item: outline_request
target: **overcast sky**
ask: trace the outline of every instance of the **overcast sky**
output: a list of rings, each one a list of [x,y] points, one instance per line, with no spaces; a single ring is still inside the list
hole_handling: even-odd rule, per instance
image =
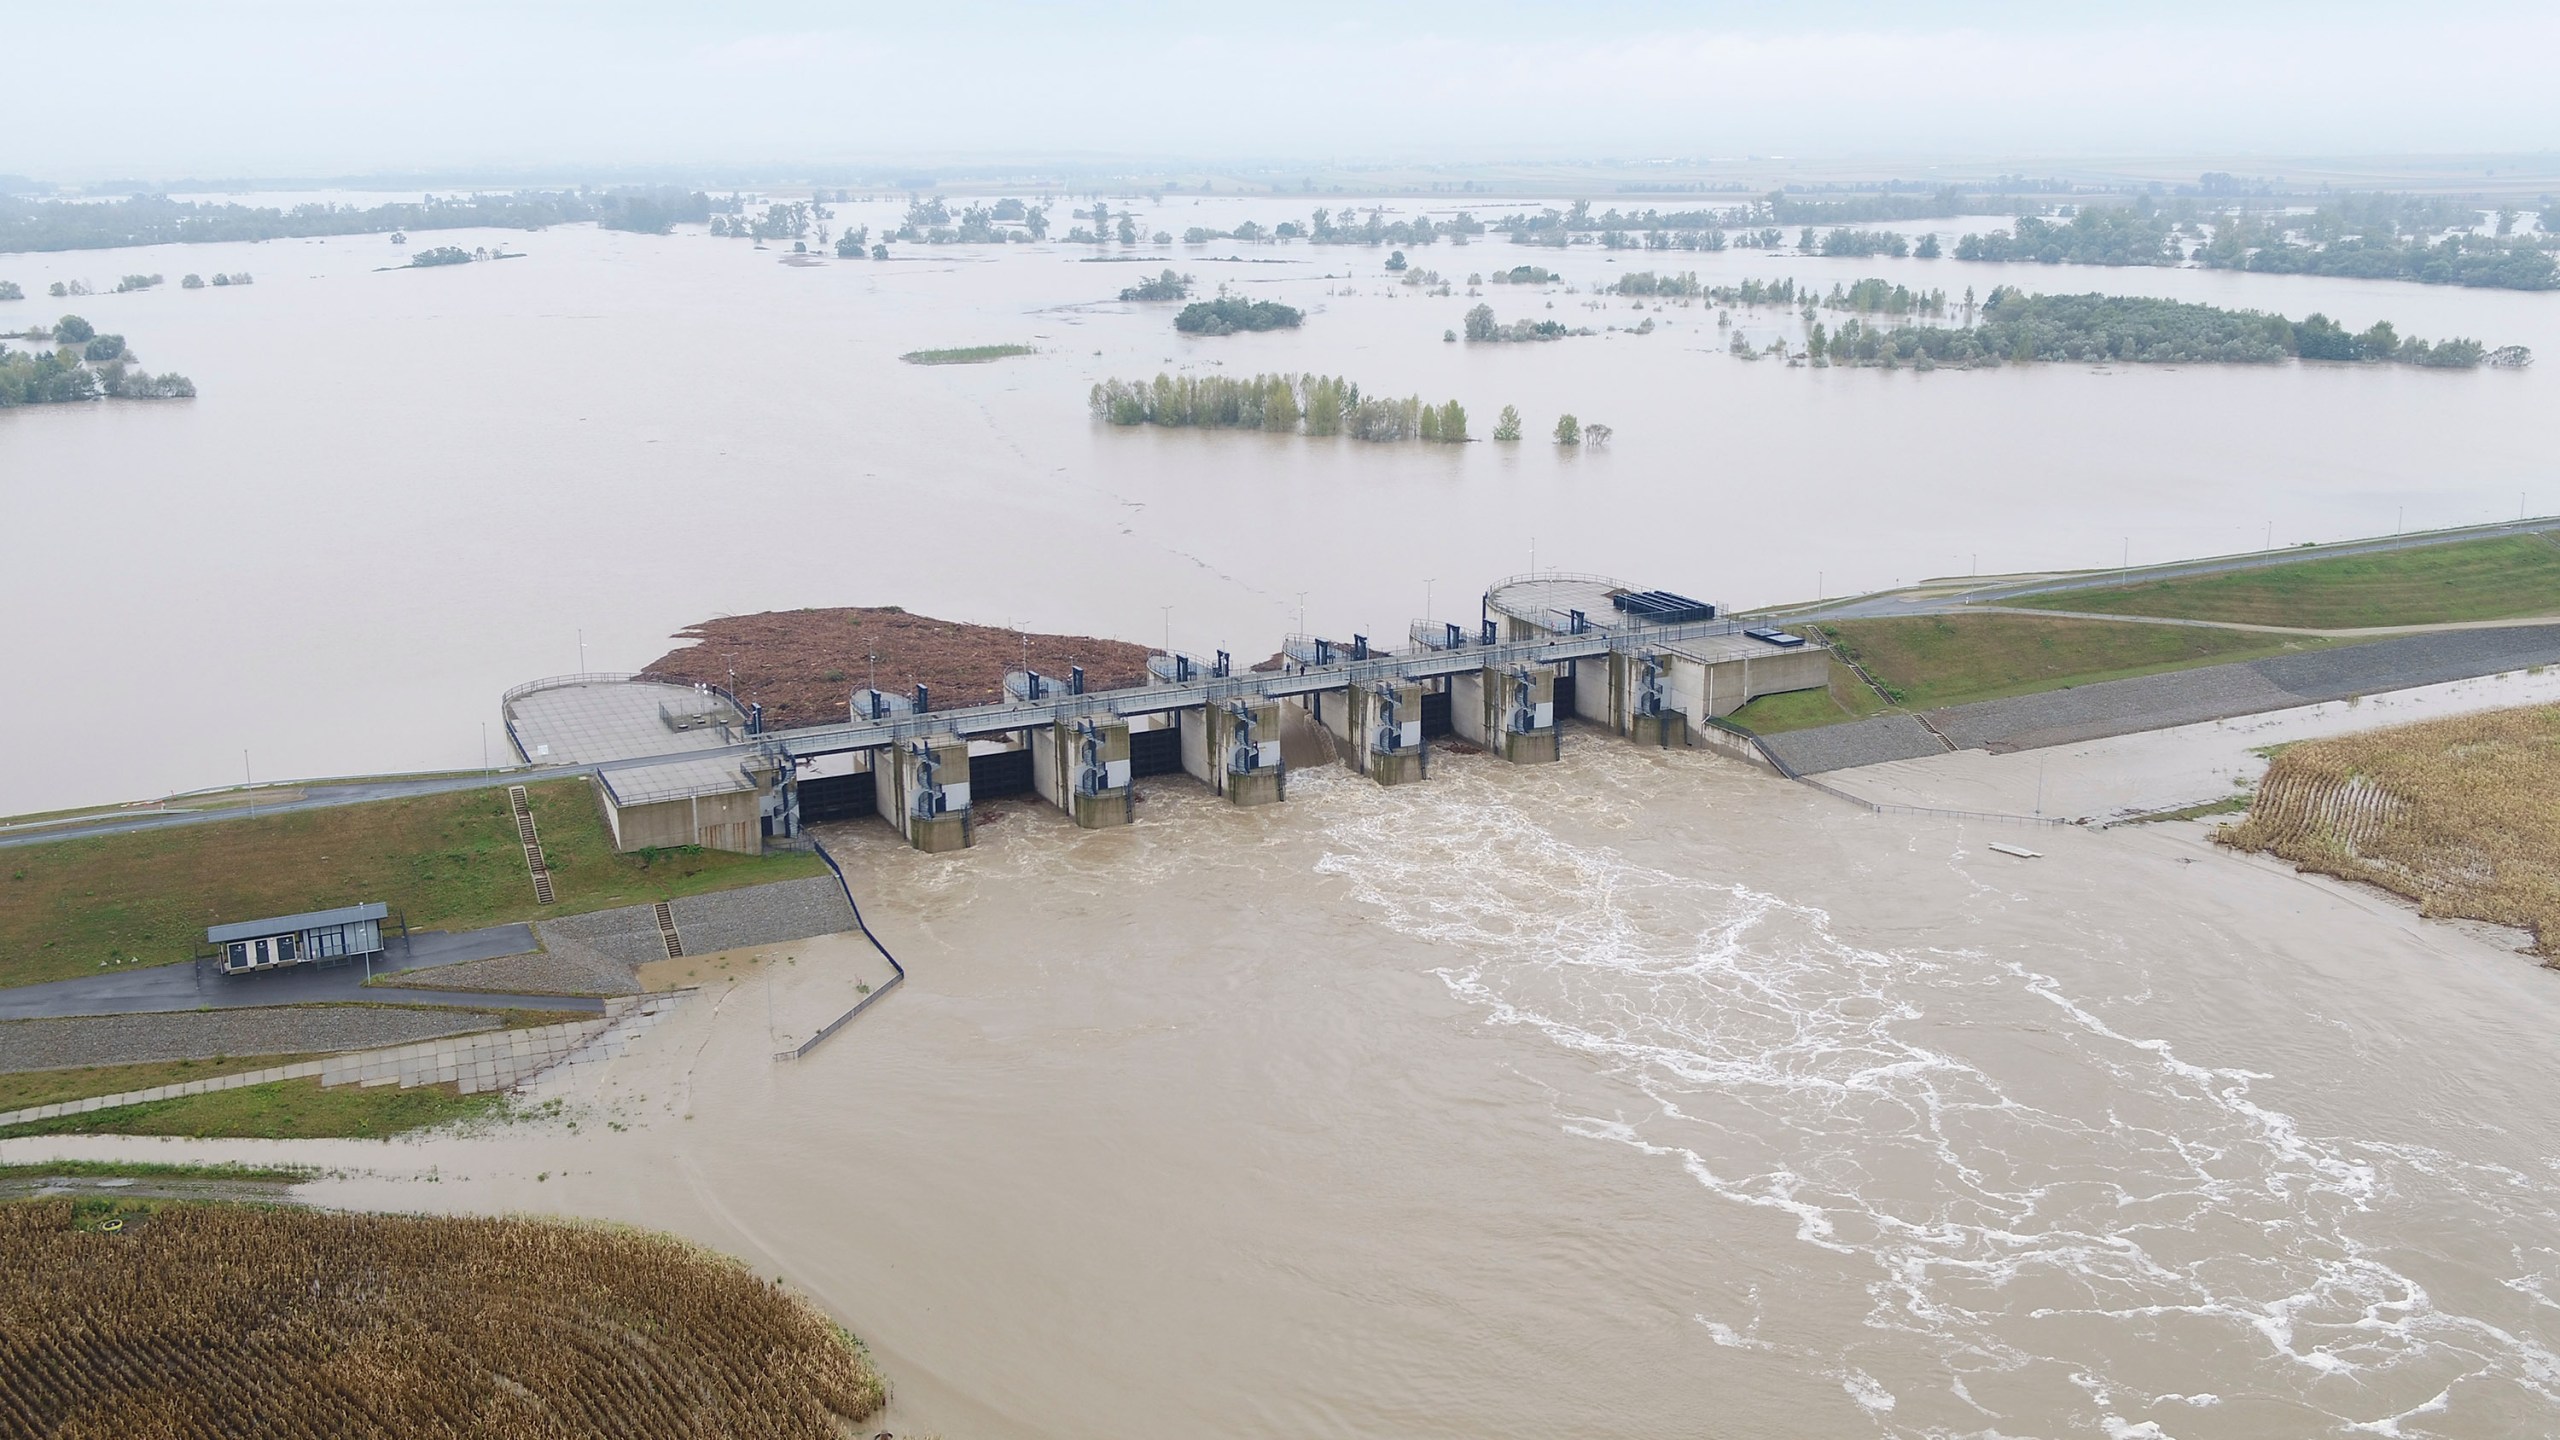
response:
[[[1085,154],[1320,161],[1766,155],[2023,159],[2077,155],[2525,152],[2560,148],[2560,4],[2189,3],[1687,3],[1292,3],[856,4],[480,3],[23,3],[0,0],[0,41],[22,86],[0,146],[0,170],[49,178],[305,175],[466,167],[771,164]]]

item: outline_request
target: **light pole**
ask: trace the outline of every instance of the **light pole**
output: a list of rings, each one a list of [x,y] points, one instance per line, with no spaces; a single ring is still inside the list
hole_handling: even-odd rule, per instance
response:
[[[1169,657],[1173,654],[1170,643],[1170,612],[1173,607],[1169,605],[1163,605],[1158,608],[1163,612],[1165,637],[1164,653]]]
[[[1426,589],[1426,603],[1424,619],[1427,625],[1432,617],[1432,587],[1436,583],[1434,578],[1427,578],[1424,582]]]
[[[578,671],[582,676],[586,671],[586,661],[582,627],[577,630],[579,659]]]
[[[1300,590],[1297,594],[1298,604],[1298,620],[1296,633],[1303,636],[1306,632],[1305,619],[1305,599],[1309,592]]]

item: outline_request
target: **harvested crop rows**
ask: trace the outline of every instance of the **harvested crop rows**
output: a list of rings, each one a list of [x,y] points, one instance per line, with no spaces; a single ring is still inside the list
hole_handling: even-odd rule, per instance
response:
[[[2276,855],[2310,871],[2372,883],[2416,901],[2428,915],[2469,918],[2531,930],[2545,959],[2560,961],[2560,706],[2539,706],[2452,718],[2291,746],[2276,755],[2245,820],[2220,832],[2223,843]]]
[[[161,1437],[727,1436],[836,1438],[881,1407],[884,1387],[853,1343],[817,1311],[735,1265],[661,1236],[522,1220],[414,1218],[223,1206],[178,1206],[131,1217],[115,1232],[85,1227],[71,1201],[26,1201],[0,1209],[0,1434],[157,1440]]]

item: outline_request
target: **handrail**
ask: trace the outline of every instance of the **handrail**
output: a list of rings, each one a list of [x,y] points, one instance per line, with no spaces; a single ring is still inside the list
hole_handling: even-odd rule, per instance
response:
[[[807,1040],[793,1049],[774,1053],[775,1061],[801,1059],[907,978],[903,966],[868,927],[841,866],[824,845],[813,837],[809,837],[811,846],[837,879],[862,934],[892,967],[894,974],[890,981],[863,997],[847,1011],[822,1027]]]
[[[583,684],[606,683],[627,683],[639,678],[637,674],[624,672],[581,672],[547,677],[520,684],[505,691],[502,696],[502,707],[522,697],[542,690]]]

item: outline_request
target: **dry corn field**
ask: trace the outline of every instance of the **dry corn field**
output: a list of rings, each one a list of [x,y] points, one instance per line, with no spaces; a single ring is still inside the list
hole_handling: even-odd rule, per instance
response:
[[[2308,871],[2370,882],[2413,900],[2430,916],[2469,918],[2532,930],[2544,958],[2560,964],[2560,706],[2539,706],[2459,717],[2290,746],[2274,758],[2245,819],[2217,835],[2224,844],[2275,854]]]
[[[734,1264],[657,1235],[520,1220],[412,1218],[225,1206],[179,1206],[128,1217],[117,1232],[88,1228],[69,1200],[0,1204],[0,1435],[78,1440],[243,1437],[840,1437],[883,1405],[884,1386],[854,1345],[821,1314]]]

